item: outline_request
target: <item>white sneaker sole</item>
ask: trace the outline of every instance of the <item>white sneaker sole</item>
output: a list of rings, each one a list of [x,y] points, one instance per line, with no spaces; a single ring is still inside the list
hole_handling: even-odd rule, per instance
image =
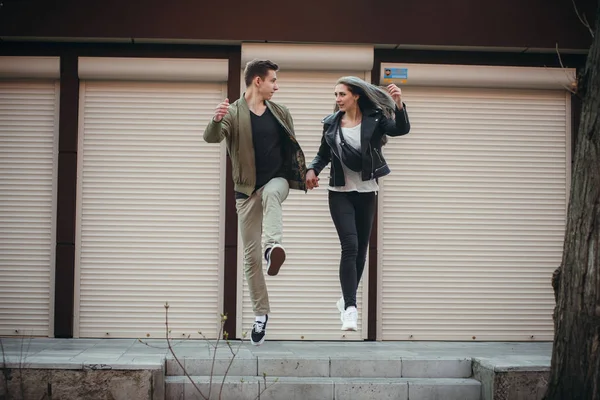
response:
[[[340,319],[343,324],[344,320],[343,322],[344,305],[344,301],[343,297],[337,300],[339,301],[336,302],[336,306],[338,310],[340,313]]]

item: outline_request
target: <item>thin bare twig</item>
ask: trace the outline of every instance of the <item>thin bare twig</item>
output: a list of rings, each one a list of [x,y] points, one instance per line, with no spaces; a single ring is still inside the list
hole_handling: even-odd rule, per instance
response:
[[[179,359],[176,355],[170,342],[170,337],[168,319],[168,312],[169,306],[167,302],[165,305],[165,314],[166,338],[169,350],[172,355],[179,366],[182,370],[184,374],[189,380],[200,395],[204,400],[209,400],[209,398],[205,396],[189,374]]]
[[[558,44],[557,42],[555,47],[558,58],[560,65],[566,76],[568,81],[571,82],[572,78],[568,73],[564,65],[559,51]],[[567,85],[562,85],[566,90],[573,94],[577,94],[576,88],[576,84],[575,83],[575,88],[566,86]]]
[[[562,60],[559,50],[558,45],[558,43],[556,43],[555,47],[558,58],[560,65],[563,69],[564,70],[565,68],[563,63]]]
[[[6,356],[2,340],[2,338],[0,338],[0,350],[2,354],[2,374],[4,379],[4,383],[5,391],[6,398],[10,398],[9,387],[9,373],[6,362]]]
[[[276,384],[278,382],[279,378],[275,378],[275,380],[270,384],[271,385],[267,384],[267,377],[266,373],[263,372],[263,377],[264,387],[261,391],[260,388],[260,381],[259,384],[259,391],[258,396],[253,400],[260,400],[261,395],[272,386]]]
[[[214,348],[215,350],[216,348],[216,346],[210,342],[210,338],[209,340],[201,331],[198,331],[198,333],[202,338],[208,345],[209,346]]]
[[[221,399],[223,387],[227,376],[235,358],[239,352],[240,349],[243,343],[243,339],[244,339],[246,335],[245,331],[242,335],[242,338],[239,343],[236,350],[234,351],[228,338],[228,334],[229,333],[225,332],[225,336],[226,338],[225,340],[228,347],[231,353],[232,353],[232,357],[225,371],[221,385],[219,393],[219,399]],[[222,321],[223,325],[225,323],[226,317]]]
[[[232,356],[224,372],[222,381],[220,387],[218,398],[221,399],[225,382],[234,361],[242,346],[247,333],[245,331],[242,335],[242,339],[235,349],[229,340],[228,333],[224,331],[224,324],[228,317],[224,314],[221,315],[221,323],[215,344],[211,343],[202,332],[198,332],[213,349],[213,354],[212,363],[209,380],[209,389],[208,396],[204,395],[197,384],[194,381],[180,360],[175,353],[171,341],[168,316],[169,303],[165,303],[165,324],[167,343],[167,348],[176,362],[182,370],[184,374],[192,384],[200,396],[205,400],[210,399],[212,391],[212,386],[216,361],[216,356],[219,344],[224,339]],[[263,374],[264,387],[260,390],[260,382],[259,385],[259,391],[258,395],[255,399],[260,399],[262,393],[278,382],[278,377],[270,384],[267,383],[266,374]],[[140,339],[137,340],[149,346],[149,344],[145,343]],[[242,378],[242,383],[245,381]]]
[[[23,376],[23,371],[26,366],[25,359],[27,358],[27,354],[29,350],[29,347],[31,343],[31,337],[30,337],[26,347],[24,345],[25,335],[22,335],[21,338],[20,350],[19,363],[19,381],[21,393],[22,396],[25,397],[25,388]],[[25,352],[25,357],[24,355]]]
[[[212,389],[212,384],[215,364],[217,351],[220,339],[223,332],[224,326],[224,322],[227,318],[223,315],[221,315],[221,322],[216,342],[214,346],[213,356],[210,374],[209,381],[209,392],[208,397],[210,398],[211,393]],[[222,386],[221,389],[222,391]]]
[[[140,338],[137,338],[138,342],[150,348],[158,349],[163,350],[168,350],[168,347],[159,346],[153,345],[145,341]],[[180,344],[185,342],[186,341],[191,338],[191,335],[188,335],[187,337],[183,339],[179,339],[177,343],[176,341],[172,346],[174,348]]]
[[[575,0],[572,0],[573,6],[576,14],[581,23],[588,29],[592,37],[593,39],[594,37],[594,32],[589,23],[585,15],[582,18],[578,10],[576,5]]]

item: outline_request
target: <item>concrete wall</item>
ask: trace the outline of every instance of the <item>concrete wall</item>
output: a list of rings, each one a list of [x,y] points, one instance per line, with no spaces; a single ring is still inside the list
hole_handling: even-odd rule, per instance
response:
[[[23,400],[33,399],[38,400],[51,398],[65,400],[164,400],[164,376],[162,370],[86,370],[30,369],[6,369],[0,377],[0,399]],[[8,386],[5,381],[4,376],[8,377]]]
[[[537,367],[533,368],[521,367],[498,367],[485,362],[474,360],[473,365],[473,377],[481,382],[481,400],[542,400],[547,390],[549,375],[549,367]]]

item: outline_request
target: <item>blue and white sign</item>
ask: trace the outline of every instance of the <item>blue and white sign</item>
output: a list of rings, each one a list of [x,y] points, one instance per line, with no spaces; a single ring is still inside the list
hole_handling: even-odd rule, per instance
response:
[[[384,79],[394,79],[407,80],[408,78],[408,68],[385,68],[384,71]]]

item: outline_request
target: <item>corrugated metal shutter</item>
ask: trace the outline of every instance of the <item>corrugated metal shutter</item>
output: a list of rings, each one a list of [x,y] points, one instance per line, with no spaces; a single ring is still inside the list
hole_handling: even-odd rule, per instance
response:
[[[221,260],[222,256],[224,147],[203,142],[202,133],[216,106],[225,96],[224,84],[210,83],[90,82],[81,83],[80,102],[80,175],[78,217],[78,305],[76,323],[78,337],[138,337],[149,334],[153,337],[165,335],[164,302],[170,303],[170,326],[174,337],[186,335],[198,336],[198,330],[210,337],[216,337],[221,306]]]
[[[362,287],[357,295],[359,312],[359,329],[358,333],[342,332],[340,318],[335,303],[341,295],[339,272],[340,246],[336,231],[330,216],[327,197],[328,167],[321,174],[321,187],[307,193],[290,189],[290,195],[284,203],[284,219],[283,243],[288,257],[278,276],[272,277],[265,274],[270,297],[271,311],[268,329],[268,340],[320,340],[360,339],[367,335],[361,331],[367,313],[362,313],[364,300]],[[316,155],[322,136],[322,118],[332,112],[335,101],[333,94],[335,83],[339,77],[346,75],[365,77],[365,72],[278,72],[279,90],[272,100],[285,105],[290,109],[294,122],[297,138],[303,150],[308,164]],[[238,267],[239,287],[243,287],[243,296],[237,296],[243,302],[237,307],[243,311],[242,325],[238,325],[238,332],[249,332],[254,320],[251,304],[243,271],[242,242],[240,237]],[[367,278],[366,270],[362,286],[363,288]]]
[[[388,340],[553,340],[552,314],[554,302],[550,281],[552,272],[560,264],[565,223],[569,157],[569,102],[564,92],[467,89],[431,89],[408,87],[403,90],[411,119],[412,131],[408,136],[391,140],[383,150],[393,172],[383,180],[380,214],[381,262],[381,339]]]
[[[51,311],[53,303],[52,284],[54,266],[56,167],[59,95],[59,82],[14,82],[2,81],[0,85],[0,335],[21,335],[52,336],[51,321]]]

